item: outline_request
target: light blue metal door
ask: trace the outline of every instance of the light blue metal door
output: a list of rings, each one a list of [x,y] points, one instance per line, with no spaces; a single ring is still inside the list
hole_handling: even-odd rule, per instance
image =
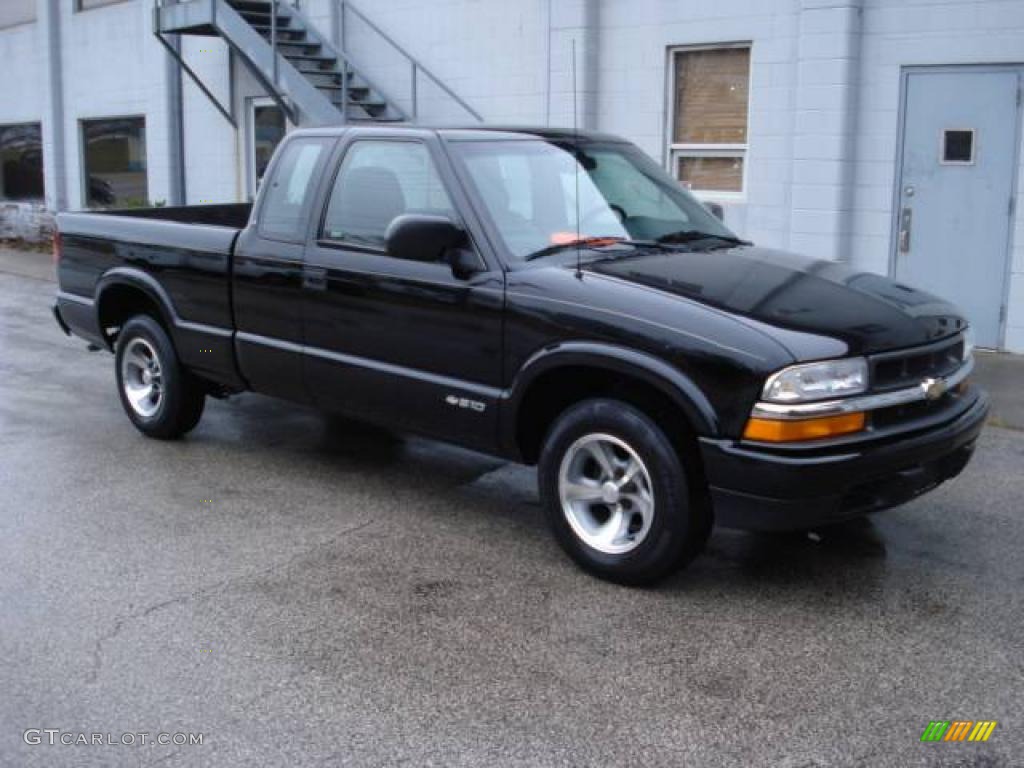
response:
[[[955,302],[968,316],[979,346],[996,347],[1000,345],[1006,293],[1007,267],[1017,135],[1019,75],[1016,71],[982,71],[966,69],[956,70],[916,71],[907,74],[903,123],[902,170],[899,178],[895,273],[899,280]]]

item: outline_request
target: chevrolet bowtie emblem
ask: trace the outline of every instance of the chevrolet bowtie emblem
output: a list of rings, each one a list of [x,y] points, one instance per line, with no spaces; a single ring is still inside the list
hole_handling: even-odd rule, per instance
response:
[[[947,391],[948,387],[944,379],[925,378],[920,384],[923,394],[927,400],[936,400],[943,396]]]

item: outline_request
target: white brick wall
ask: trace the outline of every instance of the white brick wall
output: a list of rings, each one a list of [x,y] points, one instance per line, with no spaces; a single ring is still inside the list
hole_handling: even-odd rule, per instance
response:
[[[186,195],[188,204],[231,202],[244,198],[245,191],[239,171],[238,152],[235,130],[187,75],[183,74],[184,129],[186,168]],[[182,55],[224,107],[230,107],[232,93],[229,81],[229,56],[227,44],[215,37],[182,37]],[[236,106],[240,129],[244,126],[245,114]]]
[[[149,197],[151,201],[168,200],[170,178],[166,106],[165,53],[152,36],[152,5],[144,0],[131,0],[124,3],[76,13],[71,2],[62,3],[62,11],[65,144],[69,206],[76,209],[83,206],[84,178],[81,159],[81,119],[127,116],[145,116]]]
[[[942,2],[923,0],[866,0],[863,20],[864,36],[862,41],[860,107],[858,128],[854,235],[852,242],[852,261],[863,269],[888,273],[893,221],[892,203],[898,130],[899,92],[901,67],[908,65],[995,63],[1024,64],[1024,2],[1004,2],[997,0],[981,2]],[[1012,264],[1005,348],[1024,353],[1024,218],[1018,205],[1011,252]],[[1024,190],[1024,167],[1018,182],[1018,194]]]

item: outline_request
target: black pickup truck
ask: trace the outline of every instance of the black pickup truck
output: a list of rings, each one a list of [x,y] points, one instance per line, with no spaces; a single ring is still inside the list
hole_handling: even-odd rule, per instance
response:
[[[297,130],[277,150],[255,204],[61,214],[55,247],[60,285],[54,313],[61,328],[114,352],[118,393],[128,417],[141,432],[157,438],[178,438],[198,424],[206,397],[254,390],[538,466],[540,495],[556,539],[576,561],[602,577],[633,584],[655,581],[698,554],[713,524],[762,530],[805,528],[866,514],[907,501],[959,473],[969,460],[988,408],[986,395],[968,382],[973,362],[968,324],[952,305],[906,285],[830,262],[755,247],[739,238],[637,148],[613,136],[542,129],[366,127]]]

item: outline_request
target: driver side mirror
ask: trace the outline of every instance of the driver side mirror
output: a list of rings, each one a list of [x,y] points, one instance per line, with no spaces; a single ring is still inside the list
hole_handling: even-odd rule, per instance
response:
[[[388,255],[401,259],[424,262],[438,262],[445,261],[449,251],[466,242],[466,233],[445,216],[422,214],[404,214],[395,218],[389,225],[385,234],[385,244]]]

